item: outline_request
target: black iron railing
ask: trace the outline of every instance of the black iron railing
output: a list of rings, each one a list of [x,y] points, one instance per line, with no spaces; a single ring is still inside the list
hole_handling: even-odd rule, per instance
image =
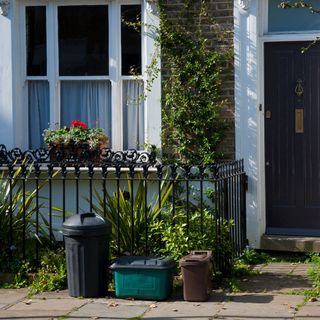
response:
[[[114,255],[120,255],[128,252],[132,254],[162,254],[166,243],[164,233],[170,228],[180,224],[191,243],[200,243],[203,238],[206,244],[213,246],[205,248],[214,251],[216,267],[223,272],[227,271],[231,259],[240,255],[246,244],[246,178],[242,160],[232,162],[193,166],[163,165],[157,161],[154,154],[132,150],[124,152],[114,152],[108,149],[99,152],[97,157],[88,156],[87,150],[65,155],[64,150],[30,150],[23,153],[20,149],[6,150],[5,146],[0,145],[0,165],[1,169],[0,182],[0,249],[9,256],[20,255],[24,258],[31,256],[38,260],[44,247],[53,247],[62,240],[61,229],[62,222],[70,215],[88,211],[101,214],[112,222],[111,244]]]

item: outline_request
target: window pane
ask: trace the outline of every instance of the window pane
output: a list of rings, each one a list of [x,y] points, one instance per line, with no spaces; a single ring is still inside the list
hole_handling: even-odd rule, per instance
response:
[[[284,9],[278,8],[280,1],[278,0],[269,0],[268,27],[268,31],[271,32],[299,31],[314,30],[320,30],[320,19],[319,14],[312,14],[309,9],[305,8],[297,9],[294,8],[290,9]],[[319,0],[309,0],[306,2],[310,4],[316,8],[320,8],[319,4]]]
[[[128,75],[132,74],[132,69],[134,72],[134,74],[141,74],[141,26],[138,25],[141,23],[141,5],[122,5],[121,8],[121,17],[122,15],[121,24],[121,36],[122,58],[122,75]],[[136,25],[132,25],[133,22]]]
[[[123,81],[123,131],[124,129],[123,136],[124,134],[123,144],[124,150],[133,148],[134,149],[142,149],[144,146],[144,111],[143,88],[143,81],[131,80]]]
[[[111,143],[111,85],[109,81],[61,81],[61,126],[69,126],[72,120],[78,119],[86,123],[90,128],[99,127],[104,129]]]
[[[28,97],[29,137],[29,144],[30,148],[38,148],[44,145],[42,133],[43,133],[44,129],[48,128],[50,119],[49,98],[49,85],[47,81],[28,81]]]
[[[58,8],[59,48],[59,70],[61,76],[108,75],[109,71],[108,60],[108,6],[104,5],[98,6],[62,6]]]
[[[36,6],[34,7],[26,7],[26,34],[27,56],[27,76],[44,76],[47,74],[46,45],[46,6]]]

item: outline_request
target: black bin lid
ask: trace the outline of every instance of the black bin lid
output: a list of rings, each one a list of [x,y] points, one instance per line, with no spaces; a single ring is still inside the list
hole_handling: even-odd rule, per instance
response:
[[[110,266],[111,269],[116,271],[118,269],[169,269],[177,267],[175,261],[169,258],[149,256],[125,256],[120,258]]]
[[[68,236],[91,236],[106,235],[111,233],[111,222],[107,221],[101,216],[94,213],[89,212],[87,213],[82,213],[74,215],[66,220],[63,224],[62,232],[63,230],[63,235]]]

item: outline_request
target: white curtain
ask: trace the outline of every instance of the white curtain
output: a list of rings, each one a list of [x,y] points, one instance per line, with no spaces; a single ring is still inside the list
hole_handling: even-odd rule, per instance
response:
[[[71,121],[77,119],[86,123],[90,128],[98,127],[103,128],[108,137],[111,145],[111,86],[109,81],[61,81],[61,126],[70,125]]]
[[[50,116],[49,99],[49,85],[47,81],[28,81],[28,106],[29,128],[29,147],[33,149],[38,148],[44,145],[42,133],[43,133],[43,130],[49,127]]]
[[[145,141],[144,140],[144,110],[143,87],[143,81],[131,80],[124,80],[123,83],[123,146],[125,150],[133,148],[136,149],[143,149]]]

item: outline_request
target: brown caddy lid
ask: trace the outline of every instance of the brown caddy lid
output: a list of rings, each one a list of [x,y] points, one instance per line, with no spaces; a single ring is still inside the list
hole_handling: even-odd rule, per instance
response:
[[[212,251],[191,251],[191,253],[186,256],[182,257],[180,261],[180,266],[197,265],[204,263],[208,263],[206,262],[211,259],[212,255]]]

